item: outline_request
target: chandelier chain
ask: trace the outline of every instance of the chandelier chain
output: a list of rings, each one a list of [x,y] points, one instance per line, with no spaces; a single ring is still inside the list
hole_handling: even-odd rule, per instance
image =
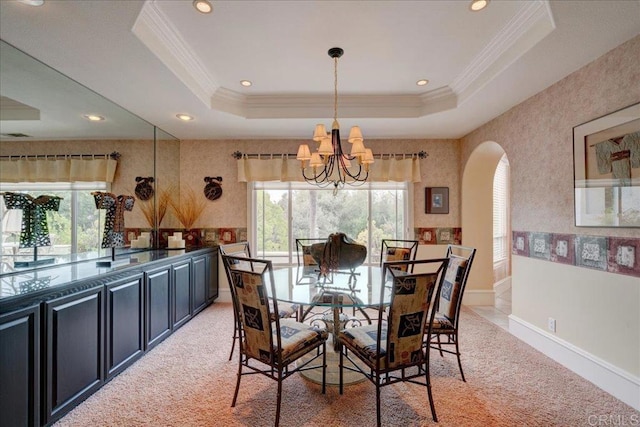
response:
[[[337,67],[338,59],[336,56],[334,59],[334,121],[338,122],[337,121],[337,116],[338,96],[338,80]]]

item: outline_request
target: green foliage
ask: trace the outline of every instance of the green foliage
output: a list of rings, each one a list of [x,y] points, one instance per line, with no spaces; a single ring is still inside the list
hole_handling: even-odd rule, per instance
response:
[[[257,213],[258,252],[287,252],[289,248],[288,224],[289,194],[291,194],[291,238],[326,238],[330,233],[342,232],[359,243],[368,245],[371,237],[371,256],[380,253],[380,241],[384,238],[402,238],[404,226],[404,190],[395,190],[341,189],[334,196],[332,188],[325,189],[297,190],[256,190]],[[371,206],[371,221],[369,217],[369,206]],[[371,222],[371,231],[368,223]]]

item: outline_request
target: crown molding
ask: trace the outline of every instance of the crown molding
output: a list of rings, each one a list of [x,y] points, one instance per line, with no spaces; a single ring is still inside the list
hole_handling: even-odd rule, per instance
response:
[[[330,95],[258,95],[246,96],[221,87],[211,98],[211,104],[212,108],[249,119],[284,118],[306,118],[333,117],[334,98]],[[455,108],[457,97],[450,88],[446,87],[418,95],[341,95],[338,115],[342,118],[396,118],[419,117],[424,115]]]
[[[455,108],[500,74],[506,68],[555,29],[552,13],[547,0],[535,0],[527,3],[512,20],[508,22],[450,85],[418,95],[340,95],[339,117],[347,118],[415,118]],[[169,19],[158,7],[158,0],[146,0],[131,30],[152,53],[156,56],[209,108],[249,119],[284,118],[312,118],[333,116],[333,97],[329,95],[244,95],[220,86]]]
[[[495,78],[506,68],[526,52],[532,48],[555,29],[555,23],[547,0],[536,0],[530,2],[508,23],[498,33],[490,42],[471,62],[459,76],[455,78],[451,85],[452,90],[458,95],[458,99],[461,104],[489,82]]]
[[[221,87],[207,70],[200,59],[184,40],[178,31],[168,18],[157,6],[157,0],[146,0],[132,28],[133,34],[154,54],[205,104],[209,106],[211,96]]]

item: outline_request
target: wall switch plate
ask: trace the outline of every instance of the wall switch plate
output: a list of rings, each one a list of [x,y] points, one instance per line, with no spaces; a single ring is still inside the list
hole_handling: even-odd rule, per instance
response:
[[[548,329],[552,332],[556,332],[556,320],[553,318],[549,317],[548,320]]]

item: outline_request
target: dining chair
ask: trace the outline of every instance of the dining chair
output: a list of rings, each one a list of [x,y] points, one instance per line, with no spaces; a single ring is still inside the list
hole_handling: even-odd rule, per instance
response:
[[[433,321],[434,311],[429,309],[438,298],[448,261],[448,258],[413,261],[396,261],[383,264],[380,301],[389,300],[389,305],[381,304],[378,309],[377,323],[345,329],[338,334],[338,343],[340,351],[340,384],[339,393],[343,394],[343,370],[348,370],[361,373],[376,386],[377,426],[381,425],[380,391],[382,387],[400,382],[408,382],[426,386],[429,403],[433,420],[437,422],[437,417],[432,395],[429,366],[429,347],[423,345],[423,336],[430,333]],[[418,267],[421,272],[412,273],[413,267]],[[361,362],[367,367],[361,367],[357,361]],[[391,281],[390,286],[385,286],[387,281]],[[390,296],[385,299],[385,291]],[[345,364],[345,359],[351,363]]]
[[[235,313],[237,318],[236,323],[241,329],[239,345],[239,362],[236,386],[231,406],[235,408],[242,376],[258,373],[278,381],[275,426],[279,425],[283,380],[297,372],[315,369],[322,369],[322,394],[326,389],[326,342],[328,335],[326,330],[302,323],[290,318],[281,318],[272,314],[278,310],[278,302],[275,287],[272,263],[268,260],[222,255],[223,263],[230,273],[234,306],[238,308]],[[315,355],[303,361],[300,358],[314,351]],[[273,307],[268,301],[268,294],[272,295]],[[322,356],[322,364],[312,363]]]
[[[462,380],[466,382],[461,362],[459,347],[459,337],[458,333],[461,307],[464,292],[473,260],[476,253],[476,248],[455,245],[448,245],[446,256],[449,260],[448,266],[444,278],[443,287],[435,308],[435,314],[433,327],[429,335],[426,335],[428,345],[439,351],[442,357],[444,352],[456,355]],[[443,348],[444,346],[453,346],[456,350]],[[441,336],[447,337],[447,342],[442,342]]]
[[[229,266],[229,268],[225,267],[225,271],[230,287],[230,291],[233,295],[234,290],[231,284],[231,280],[230,271],[238,268],[240,264],[250,263],[247,259],[251,258],[251,252],[249,242],[243,242],[231,243],[219,246],[219,251],[221,255],[229,255],[239,257],[245,259],[241,261],[239,260],[234,264]],[[298,318],[298,311],[299,307],[296,305],[284,304],[277,311],[272,309],[272,313],[278,313],[278,316],[284,318],[291,317]],[[228,360],[231,360],[235,349],[236,341],[240,340],[241,334],[241,329],[239,324],[237,323],[238,317],[234,315],[234,320],[235,320],[232,346]],[[235,313],[238,309],[234,303],[233,308]]]
[[[394,261],[411,261],[416,259],[418,245],[420,241],[414,240],[383,239],[381,245],[380,267],[384,264],[382,263]],[[409,266],[403,266],[399,268],[409,268]]]

